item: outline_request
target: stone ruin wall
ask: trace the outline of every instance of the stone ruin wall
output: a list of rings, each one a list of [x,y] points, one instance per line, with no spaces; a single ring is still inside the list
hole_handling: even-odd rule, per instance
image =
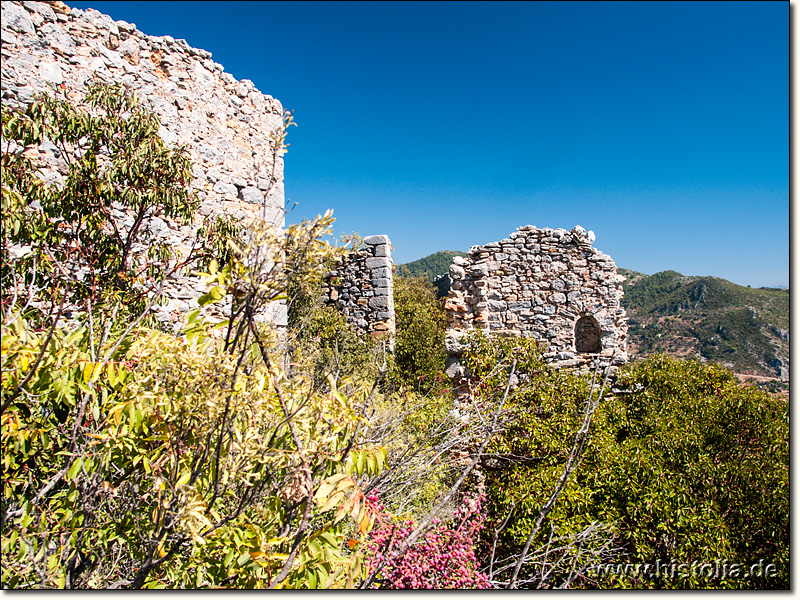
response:
[[[507,334],[530,337],[546,342],[545,360],[556,366],[578,367],[596,362],[605,365],[618,365],[626,362],[627,317],[621,305],[623,276],[618,275],[615,263],[609,256],[592,247],[595,235],[578,226],[571,230],[545,228],[541,229],[528,225],[519,228],[506,239],[470,249],[468,258],[455,257],[450,268],[452,284],[445,306],[448,322],[446,337],[447,373],[457,386],[464,373],[459,357],[464,352],[463,338],[472,330],[481,330],[490,335]]]
[[[391,244],[387,235],[374,235],[363,238],[364,245],[340,260],[335,270],[327,274],[323,291],[325,303],[336,307],[346,318],[348,323],[360,332],[369,334],[374,338],[388,337],[388,345],[390,350],[394,347],[395,320],[393,290]]]
[[[211,60],[211,52],[190,47],[185,40],[148,36],[127,22],[117,21],[95,10],[70,8],[62,3],[2,1],[2,104],[14,108],[30,104],[35,94],[58,86],[73,103],[81,99],[93,77],[108,83],[122,83],[159,116],[163,126],[158,133],[170,145],[187,145],[195,169],[190,184],[201,202],[195,224],[183,225],[156,217],[149,228],[185,257],[205,216],[222,213],[245,221],[260,214],[277,228],[284,227],[283,159],[276,153],[270,134],[282,126],[284,110],[279,101],[258,91],[249,79],[238,81],[219,64]],[[197,298],[206,290],[202,280],[183,272],[165,283],[167,302],[156,308],[158,320],[178,326],[184,313],[197,307]],[[66,173],[66,164],[55,145],[45,144],[38,149],[44,180],[58,184]],[[282,327],[286,324],[286,307],[278,303],[264,308],[260,318]],[[211,320],[221,320],[226,308],[219,314],[214,306],[205,308]]]

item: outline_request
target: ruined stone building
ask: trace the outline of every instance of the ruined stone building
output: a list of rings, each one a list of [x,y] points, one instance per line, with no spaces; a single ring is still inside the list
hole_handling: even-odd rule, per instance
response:
[[[621,305],[623,276],[618,275],[615,263],[609,256],[592,247],[595,235],[578,226],[571,230],[546,228],[542,229],[529,225],[519,228],[506,239],[470,249],[468,258],[455,257],[450,268],[452,286],[445,305],[448,322],[446,345],[448,356],[448,376],[457,381],[465,372],[458,359],[464,350],[463,339],[471,330],[481,330],[490,335],[506,334],[531,337],[546,343],[545,359],[556,366],[577,366],[595,363],[614,365],[626,363],[627,318]]]
[[[115,20],[93,9],[79,10],[59,2],[3,1],[2,6],[2,105],[22,109],[40,92],[56,90],[78,105],[92,80],[124,84],[161,119],[160,136],[170,145],[186,145],[195,169],[189,185],[201,202],[195,223],[186,225],[155,216],[150,223],[151,231],[182,255],[188,252],[205,217],[220,213],[244,220],[262,215],[278,229],[284,226],[283,159],[270,135],[283,126],[284,110],[279,101],[258,91],[249,80],[236,80],[204,50],[192,48],[183,40],[145,35],[132,24]],[[591,246],[593,238],[578,226],[571,231],[524,226],[502,241],[472,248],[468,258],[456,258],[451,267],[452,288],[447,301],[449,370],[457,374],[461,338],[472,329],[534,337],[547,343],[547,358],[555,364],[576,365],[599,359],[610,364],[625,363],[626,319],[620,303],[622,292],[614,261]],[[363,246],[340,263],[328,279],[325,299],[342,311],[353,326],[375,337],[393,336],[395,325],[392,280],[391,246],[387,236],[368,236]],[[158,320],[178,327],[185,313],[198,307],[197,299],[206,289],[203,281],[185,270],[166,282],[166,302],[156,308]],[[56,145],[45,143],[37,149],[44,180],[57,186],[68,171]],[[286,324],[286,307],[274,304],[263,308],[262,318],[282,327]]]

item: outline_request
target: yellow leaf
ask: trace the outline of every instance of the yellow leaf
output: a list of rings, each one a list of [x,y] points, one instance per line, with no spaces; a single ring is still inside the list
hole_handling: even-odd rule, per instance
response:
[[[343,492],[338,491],[329,497],[327,501],[321,508],[322,512],[325,512],[333,508],[341,501],[344,496]]]
[[[86,364],[83,370],[83,380],[86,385],[91,381],[94,368],[94,363],[90,363],[92,362]]]
[[[117,379],[116,376],[116,369],[112,363],[107,363],[107,375],[112,386],[116,386]]]
[[[313,499],[320,503],[324,501],[336,486],[338,489],[338,484],[348,475],[341,473],[339,473],[325,479],[320,483],[320,486]]]
[[[358,529],[360,533],[364,534],[369,530],[370,526],[370,520],[369,516],[366,511],[359,525]]]
[[[285,537],[275,538],[270,538],[267,542],[268,545],[277,545],[283,543],[288,540],[291,539],[287,536],[283,536]]]

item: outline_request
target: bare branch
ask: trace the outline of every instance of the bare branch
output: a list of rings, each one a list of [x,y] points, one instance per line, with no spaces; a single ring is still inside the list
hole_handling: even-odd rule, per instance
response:
[[[582,424],[577,433],[570,454],[563,471],[551,495],[541,510],[523,549],[517,561],[512,575],[507,587],[515,590],[521,568],[530,549],[531,544],[544,520],[552,509],[564,488],[569,477],[577,467],[589,434],[589,428],[595,410],[603,394],[610,375],[610,370],[607,370],[601,390],[595,399],[592,398],[595,388],[595,380],[599,367],[594,371],[589,397],[587,401]]]

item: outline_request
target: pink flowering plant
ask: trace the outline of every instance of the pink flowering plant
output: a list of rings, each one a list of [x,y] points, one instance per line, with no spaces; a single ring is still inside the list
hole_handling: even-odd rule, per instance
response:
[[[479,571],[475,548],[485,517],[483,509],[484,494],[474,497],[466,494],[447,520],[434,519],[430,530],[403,553],[399,549],[416,528],[416,524],[411,518],[395,523],[375,492],[366,498],[377,515],[375,527],[370,531],[365,544],[369,577],[374,575],[374,587],[386,589],[487,589],[491,587],[487,576]]]

